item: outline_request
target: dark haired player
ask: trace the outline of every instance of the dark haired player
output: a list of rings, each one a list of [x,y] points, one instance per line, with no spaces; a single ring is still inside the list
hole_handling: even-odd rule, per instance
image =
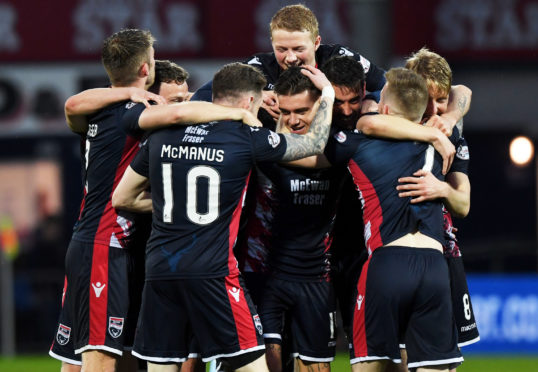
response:
[[[200,347],[203,361],[208,361],[218,357],[227,361],[233,370],[256,371],[267,370],[263,353],[261,321],[255,313],[249,297],[244,290],[232,249],[235,242],[244,191],[252,166],[259,161],[292,160],[322,151],[328,134],[334,96],[334,91],[325,77],[319,70],[310,67],[304,71],[322,91],[321,103],[309,133],[301,136],[293,134],[280,135],[265,129],[250,128],[234,122],[214,122],[198,126],[161,130],[153,133],[123,178],[113,197],[115,206],[135,210],[153,210],[153,230],[147,249],[146,281],[138,330],[133,353],[148,362],[148,366],[156,371],[167,369],[184,361],[189,352],[186,340],[192,332]],[[247,65],[233,64],[224,67],[215,76],[213,82],[213,101],[224,105],[247,108],[255,114],[261,104],[261,91],[266,81],[259,71]],[[144,191],[149,181],[151,186],[153,202],[144,197]],[[143,108],[130,112],[134,118],[142,112]]]

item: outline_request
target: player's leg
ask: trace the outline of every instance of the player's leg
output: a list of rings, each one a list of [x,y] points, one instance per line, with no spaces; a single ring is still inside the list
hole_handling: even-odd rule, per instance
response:
[[[147,362],[147,368],[148,372],[179,372],[181,367],[181,364],[161,364],[149,362]]]
[[[328,362],[312,362],[304,361],[300,359],[297,359],[297,363],[296,365],[298,368],[298,372],[308,372],[312,371],[321,372],[330,372],[331,370],[330,363]]]
[[[99,350],[90,350],[82,352],[82,364],[85,372],[115,372],[118,355],[113,354],[105,351]]]
[[[68,363],[66,362],[62,362],[61,368],[61,372],[81,372],[81,365],[77,365]]]
[[[268,368],[270,372],[282,372],[282,352],[280,344],[272,343],[266,343],[266,359]]]
[[[235,371],[240,372],[267,372],[269,371],[268,367],[266,363],[265,357],[263,354],[253,361],[243,366],[236,369],[235,370]]]
[[[386,366],[389,362],[386,360],[378,360],[374,361],[364,362],[357,363],[352,365],[352,372],[380,372],[384,371]]]
[[[119,358],[117,365],[117,371],[115,372],[137,372],[139,363],[137,358],[132,355],[130,351],[124,351],[123,355]]]
[[[181,367],[180,372],[205,372],[206,370],[205,363],[199,358],[190,358],[181,365]]]

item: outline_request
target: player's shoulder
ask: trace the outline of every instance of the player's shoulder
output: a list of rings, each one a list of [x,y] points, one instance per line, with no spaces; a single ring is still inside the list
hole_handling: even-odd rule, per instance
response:
[[[269,52],[265,53],[257,53],[253,55],[246,59],[243,63],[254,66],[254,67],[258,67],[263,68],[261,67],[269,66],[274,63],[276,63],[276,59],[274,53],[272,52]]]
[[[348,56],[353,58],[361,63],[364,69],[364,72],[367,73],[370,69],[371,62],[363,56],[358,52],[352,49],[342,45],[338,44],[321,44],[316,53],[316,59],[320,67],[325,62],[335,56]]]

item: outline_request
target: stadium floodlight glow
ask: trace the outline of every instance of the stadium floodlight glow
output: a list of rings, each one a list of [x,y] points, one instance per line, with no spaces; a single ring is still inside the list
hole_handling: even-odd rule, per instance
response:
[[[518,136],[511,141],[509,148],[510,157],[512,161],[515,165],[521,166],[525,166],[529,164],[532,159],[534,155],[534,146],[532,141],[528,137],[524,136]]]

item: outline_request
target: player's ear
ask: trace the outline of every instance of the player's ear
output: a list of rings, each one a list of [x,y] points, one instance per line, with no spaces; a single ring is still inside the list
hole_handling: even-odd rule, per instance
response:
[[[383,114],[388,115],[390,110],[388,105],[384,104],[381,107],[381,111],[380,109],[381,114]]]
[[[317,50],[318,49],[321,43],[321,36],[319,35],[315,38],[314,43],[315,50]]]
[[[149,64],[146,62],[144,62],[140,68],[139,70],[139,74],[141,77],[145,77],[149,76],[150,72]]]

